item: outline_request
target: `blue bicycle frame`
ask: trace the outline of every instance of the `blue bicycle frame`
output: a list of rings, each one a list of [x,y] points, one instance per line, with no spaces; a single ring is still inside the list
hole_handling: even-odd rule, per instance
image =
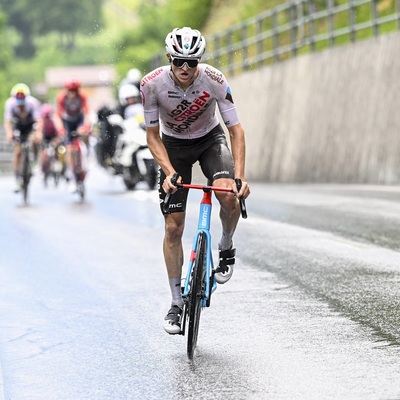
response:
[[[216,288],[217,284],[214,280],[213,287],[211,287],[210,278],[213,274],[214,266],[211,247],[211,239],[210,228],[212,205],[211,199],[212,195],[211,189],[204,187],[203,190],[203,197],[201,201],[198,222],[198,228],[193,240],[192,250],[190,256],[189,265],[184,284],[183,296],[184,298],[188,296],[190,289],[190,283],[193,266],[196,258],[196,249],[200,233],[204,232],[206,240],[206,251],[205,274],[206,277],[205,282],[205,289],[204,296],[201,300],[200,305],[203,308],[210,304],[210,298],[212,293]]]

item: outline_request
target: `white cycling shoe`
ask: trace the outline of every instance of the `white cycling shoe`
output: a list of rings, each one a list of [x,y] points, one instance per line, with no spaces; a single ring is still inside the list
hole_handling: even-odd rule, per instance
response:
[[[216,268],[214,276],[215,279],[218,284],[223,284],[227,282],[232,277],[234,268],[236,249],[234,248],[228,249],[230,250],[219,251],[219,266]]]
[[[167,333],[172,334],[180,334],[181,332],[181,326],[182,308],[176,305],[171,305],[171,307],[168,313],[164,319],[164,329]]]

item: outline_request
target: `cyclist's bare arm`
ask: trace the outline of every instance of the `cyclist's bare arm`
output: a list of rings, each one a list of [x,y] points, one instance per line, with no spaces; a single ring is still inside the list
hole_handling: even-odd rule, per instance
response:
[[[164,190],[167,194],[170,190],[175,191],[178,189],[170,182],[175,172],[174,168],[171,163],[168,155],[164,145],[161,139],[158,125],[153,127],[146,127],[147,142],[150,150],[153,156],[157,162],[163,170],[166,176],[165,181],[161,183]]]
[[[11,120],[5,120],[4,123],[4,127],[6,135],[6,140],[9,142],[11,142],[13,138],[13,128]]]
[[[235,172],[235,178],[241,179],[242,183],[241,189],[238,193],[236,184],[233,184],[232,187],[234,191],[237,195],[239,197],[247,198],[250,193],[250,190],[244,176],[245,166],[245,137],[244,130],[241,124],[239,123],[229,127],[228,128],[231,144],[231,149],[234,162]]]

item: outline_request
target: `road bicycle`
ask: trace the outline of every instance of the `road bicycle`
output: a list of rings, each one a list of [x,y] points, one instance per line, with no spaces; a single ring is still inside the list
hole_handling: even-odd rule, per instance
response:
[[[21,138],[21,132],[16,129],[13,133],[14,141],[21,146],[20,167],[19,172],[21,189],[22,197],[24,204],[28,204],[28,191],[30,182],[32,175],[31,154],[30,156],[31,150],[31,144],[28,137],[27,139],[22,141]]]
[[[86,160],[84,160],[84,152],[82,146],[86,146],[81,140],[82,134],[74,130],[71,134],[72,139],[71,154],[72,168],[73,174],[73,178],[76,184],[76,190],[82,202],[85,198],[85,178],[87,173],[86,164]]]
[[[21,178],[21,188],[23,199],[23,201],[26,205],[28,202],[28,191],[30,182],[32,175],[32,170],[30,156],[30,142],[26,141],[21,144],[21,170],[20,174]]]
[[[217,289],[217,283],[214,277],[215,271],[212,255],[210,226],[211,222],[212,200],[212,192],[224,192],[233,193],[233,189],[220,187],[191,184],[186,184],[176,183],[173,178],[173,183],[178,189],[197,189],[203,191],[203,196],[201,200],[199,214],[197,231],[194,237],[190,255],[188,268],[182,289],[182,295],[184,303],[181,319],[181,335],[187,335],[187,356],[192,361],[197,343],[201,311],[206,307],[210,307],[212,293]],[[244,198],[239,199],[242,217],[247,219],[247,212]],[[168,210],[171,197],[171,193],[168,193],[163,204],[164,211]],[[240,179],[235,179],[238,190],[240,190],[242,183]]]
[[[61,177],[65,176],[65,171],[66,167],[65,162],[65,157],[66,149],[63,143],[57,139],[53,139],[48,143],[42,144],[41,164],[45,187],[49,186],[48,185],[48,181],[49,177],[53,177],[55,186],[57,187]]]

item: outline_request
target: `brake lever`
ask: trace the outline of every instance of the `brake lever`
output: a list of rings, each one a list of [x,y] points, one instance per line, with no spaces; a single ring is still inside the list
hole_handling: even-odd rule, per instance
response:
[[[169,207],[172,196],[172,190],[170,190],[166,195],[163,202],[162,209],[164,213],[168,213],[169,211]],[[177,179],[178,179],[180,175],[176,172],[175,172],[171,179],[171,183],[175,186],[177,185]]]
[[[242,218],[245,219],[247,218],[247,211],[245,201],[246,200],[242,197],[240,197],[239,200],[240,207]],[[240,178],[235,178],[235,181],[238,191],[240,191],[242,187],[242,182]]]

